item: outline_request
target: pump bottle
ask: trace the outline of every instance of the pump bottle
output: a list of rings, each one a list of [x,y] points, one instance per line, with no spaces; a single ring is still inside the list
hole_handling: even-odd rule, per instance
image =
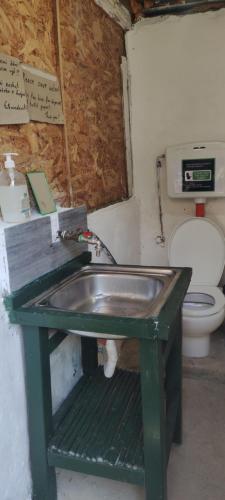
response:
[[[25,222],[30,216],[30,207],[28,191],[25,175],[17,171],[15,167],[15,163],[12,157],[17,155],[17,153],[4,153],[5,160],[4,164],[5,168],[1,171],[0,176],[0,203],[3,220],[6,222]]]

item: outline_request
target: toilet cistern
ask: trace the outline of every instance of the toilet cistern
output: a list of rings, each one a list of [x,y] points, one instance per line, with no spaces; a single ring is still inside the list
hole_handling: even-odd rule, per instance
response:
[[[174,198],[192,198],[204,200],[210,198],[225,197],[225,142],[201,142],[167,147],[166,152],[167,182],[168,196]]]
[[[225,298],[218,286],[224,268],[225,256],[225,250],[224,235],[221,229],[212,221],[205,218],[205,203],[207,198],[225,197],[225,142],[204,142],[167,147],[166,153],[168,195],[173,198],[194,198],[196,206],[196,217],[189,218],[175,228],[170,238],[168,252],[169,261],[170,265],[183,267],[188,266],[193,269],[193,276],[182,308],[183,316],[183,354],[192,357],[203,357],[209,355],[210,343],[210,336],[223,322],[225,315]]]

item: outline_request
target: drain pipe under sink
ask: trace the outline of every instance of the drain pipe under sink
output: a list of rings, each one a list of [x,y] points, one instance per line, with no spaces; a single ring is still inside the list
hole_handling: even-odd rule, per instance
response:
[[[105,347],[106,359],[104,363],[104,374],[106,378],[111,378],[114,374],[116,367],[118,359],[117,341],[116,340],[108,339],[107,340],[103,339],[98,339],[98,344]],[[109,258],[112,264],[116,265],[117,263],[108,248],[97,235],[97,240],[99,240],[101,245],[101,247]],[[95,233],[89,233],[93,235]],[[96,254],[98,256],[97,251]],[[90,240],[87,241],[90,242]]]
[[[104,374],[106,378],[111,378],[113,375],[115,371],[116,366],[118,359],[118,353],[116,343],[116,341],[111,339],[106,340],[100,339],[98,341],[100,345],[104,345],[107,359],[106,360],[104,364]]]
[[[58,231],[58,235],[57,237],[63,241],[66,240],[73,240],[79,243],[87,243],[95,246],[96,256],[99,257],[102,249],[103,249],[110,260],[112,264],[116,265],[117,263],[113,256],[106,245],[103,242],[96,234],[91,231],[79,228],[75,231]],[[111,339],[107,340],[99,338],[98,341],[98,345],[104,346],[107,358],[106,362],[104,364],[104,374],[107,378],[111,378],[115,371],[116,366],[118,359],[118,353],[117,348],[116,341]]]

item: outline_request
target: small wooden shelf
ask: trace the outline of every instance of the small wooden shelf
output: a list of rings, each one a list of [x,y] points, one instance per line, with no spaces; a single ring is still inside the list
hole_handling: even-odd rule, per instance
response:
[[[143,426],[142,421],[140,376],[136,373],[118,370],[112,379],[106,379],[100,367],[93,376],[84,375],[75,388],[73,394],[59,411],[57,427],[48,448],[48,457],[49,465],[65,468],[91,474],[127,481],[138,484],[144,484]]]

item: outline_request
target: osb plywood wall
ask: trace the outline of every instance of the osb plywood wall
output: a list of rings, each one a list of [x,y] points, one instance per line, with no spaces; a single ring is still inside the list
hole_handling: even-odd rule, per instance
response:
[[[38,68],[54,73],[56,72],[57,59],[55,37],[53,4],[51,0],[5,0],[1,0],[0,7],[0,51],[18,58],[25,63],[30,64]],[[20,126],[15,125],[5,126],[0,125],[0,153],[7,150],[21,153],[21,159],[25,163],[28,169],[44,169],[51,184],[56,199],[61,200],[62,204],[68,204],[68,182],[67,178],[64,146],[63,127],[55,125],[32,123]]]
[[[62,41],[62,63],[65,85],[65,99],[70,161],[72,178],[68,177],[63,126],[34,123],[23,125],[0,126],[0,153],[7,150],[21,152],[21,158],[26,164],[26,170],[37,169],[44,169],[50,182],[55,197],[63,205],[69,205],[70,181],[72,185],[73,197],[76,205],[86,203],[89,208],[97,208],[126,197],[125,155],[122,111],[120,65],[120,60],[124,50],[122,30],[91,0],[59,0],[60,26]],[[54,73],[58,73],[58,51],[55,0],[1,0],[0,11],[0,50],[38,68]]]
[[[91,209],[126,197],[125,156],[122,107],[121,74],[120,69],[121,57],[124,53],[124,38],[122,29],[118,26],[91,0],[60,0],[60,13],[63,65],[68,133],[73,192],[75,196],[75,200],[79,205],[83,200]]]

